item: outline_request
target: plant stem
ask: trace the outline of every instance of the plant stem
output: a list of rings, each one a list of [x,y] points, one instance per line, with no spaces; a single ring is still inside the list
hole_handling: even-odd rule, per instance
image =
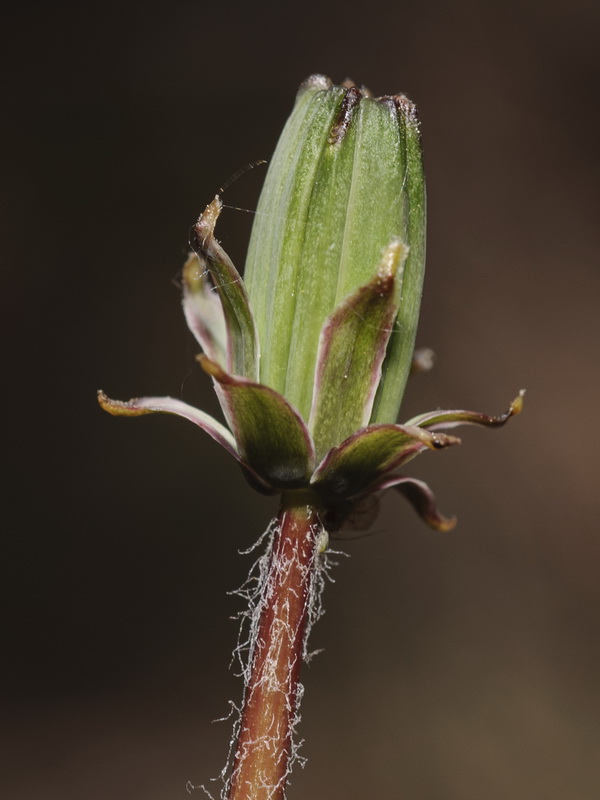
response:
[[[284,796],[292,749],[292,735],[298,707],[299,676],[314,590],[313,578],[318,567],[318,551],[320,535],[323,529],[316,508],[304,497],[284,497],[272,543],[268,573],[259,609],[259,620],[250,656],[249,669],[232,772],[229,783],[228,800],[281,800]]]

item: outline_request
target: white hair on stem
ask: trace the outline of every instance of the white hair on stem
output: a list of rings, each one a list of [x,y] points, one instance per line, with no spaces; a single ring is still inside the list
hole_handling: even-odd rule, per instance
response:
[[[313,626],[324,613],[322,597],[326,581],[333,581],[330,572],[335,563],[329,557],[327,534],[319,524],[311,525],[311,534],[316,546],[310,564],[299,564],[296,559],[276,555],[274,549],[275,536],[280,533],[279,519],[274,518],[265,531],[251,547],[240,553],[245,555],[255,551],[266,541],[264,552],[254,561],[243,584],[229,594],[240,596],[247,606],[235,616],[240,619],[240,626],[231,664],[237,663],[236,673],[244,678],[244,697],[248,691],[252,675],[253,658],[258,642],[261,612],[273,597],[276,588],[273,575],[284,574],[292,567],[297,570],[308,587],[303,616],[305,621],[302,643],[302,660],[308,662],[319,650],[309,652],[308,641]],[[277,677],[276,660],[267,660],[258,683],[266,686],[269,691],[285,692],[285,705],[291,720],[290,741],[286,770],[276,786],[270,786],[265,782],[260,788],[267,789],[273,797],[285,786],[294,764],[304,767],[306,760],[299,752],[303,741],[296,738],[295,733],[301,717],[300,706],[304,691],[302,683],[298,681],[294,698]],[[242,747],[241,754],[237,752],[242,716],[242,709],[230,701],[231,712],[223,719],[234,717],[232,734],[225,766],[216,780],[222,783],[220,798],[226,800],[230,791],[234,762],[257,741],[246,742]],[[287,619],[288,605],[284,600],[282,616],[274,621],[273,636],[275,641],[292,640],[297,637],[298,632]],[[260,742],[268,748],[283,738],[281,727],[284,721],[277,721],[271,732],[260,737]],[[188,792],[198,787],[213,800],[212,795],[204,785],[196,787],[188,781]],[[293,669],[297,655],[290,654],[289,674]],[[276,556],[280,559],[279,564],[272,563]]]

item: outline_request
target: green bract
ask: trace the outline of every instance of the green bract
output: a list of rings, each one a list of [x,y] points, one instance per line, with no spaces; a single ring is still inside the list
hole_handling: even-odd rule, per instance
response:
[[[316,503],[327,510],[346,508],[372,494],[395,485],[432,526],[444,529],[454,524],[439,514],[429,488],[421,482],[399,475],[394,471],[419,452],[453,444],[460,440],[437,431],[463,423],[499,426],[521,408],[521,395],[500,418],[467,411],[440,411],[420,416],[403,426],[395,423],[411,364],[423,281],[425,245],[425,191],[416,107],[403,95],[375,98],[349,82],[335,87],[324,76],[313,76],[303,84],[275,152],[260,196],[243,280],[213,234],[222,206],[219,196],[208,205],[195,227],[195,249],[183,269],[183,307],[187,322],[203,352],[198,360],[213,380],[228,427],[196,409],[172,398],[141,398],[124,403],[99,395],[101,405],[112,414],[131,416],[154,412],[174,413],[194,421],[237,458],[251,482],[262,491],[309,490]]]

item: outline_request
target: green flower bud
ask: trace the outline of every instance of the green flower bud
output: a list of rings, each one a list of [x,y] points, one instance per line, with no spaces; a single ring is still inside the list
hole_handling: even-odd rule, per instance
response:
[[[329,316],[347,297],[374,278],[390,244],[401,243],[406,262],[398,265],[391,300],[396,308],[382,362],[366,350],[363,354],[378,372],[375,394],[365,423],[396,421],[412,357],[423,281],[425,245],[425,190],[416,107],[403,95],[375,99],[353,85],[334,86],[323,76],[313,76],[303,84],[274,154],[258,206],[245,269],[245,280],[261,345],[260,381],[281,393],[308,421],[314,401],[314,378],[322,329]],[[331,415],[336,415],[335,399],[345,392],[346,375],[342,373],[339,384],[326,387],[332,396]],[[359,395],[354,402],[363,409],[364,398]]]

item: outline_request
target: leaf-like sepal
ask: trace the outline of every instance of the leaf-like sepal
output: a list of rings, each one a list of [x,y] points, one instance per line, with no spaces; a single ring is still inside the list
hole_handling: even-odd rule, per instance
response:
[[[405,497],[419,515],[429,526],[438,531],[445,532],[453,529],[457,521],[456,517],[446,517],[440,513],[433,492],[425,482],[414,478],[403,476],[395,476],[383,480],[370,488],[372,492],[382,491],[392,488]]]
[[[214,236],[215,225],[222,208],[222,201],[217,195],[203,212],[195,226],[195,237],[198,259],[206,264],[211,277],[212,283],[220,298],[227,330],[227,371],[233,374],[245,377],[251,380],[258,380],[258,340],[247,293],[241,277],[227,255]]]
[[[340,303],[324,323],[320,338],[309,427],[314,439],[318,458],[322,457],[330,448],[344,440],[354,432],[368,424],[375,395],[381,375],[381,367],[397,310],[404,262],[407,255],[407,247],[398,239],[394,239],[385,250],[375,276]]]
[[[467,424],[488,427],[501,427],[512,417],[520,413],[523,407],[523,399],[525,391],[521,390],[506,412],[497,416],[491,416],[478,412],[463,410],[439,410],[422,414],[412,418],[405,424],[416,426],[430,430],[444,430]]]
[[[325,495],[351,497],[369,492],[371,486],[381,480],[384,476],[408,461],[425,449],[441,449],[461,441],[455,437],[427,432],[420,427],[396,425],[374,425],[363,429],[350,437],[338,447],[332,448],[320,464],[310,480],[316,490]]]
[[[101,389],[98,393],[98,402],[104,410],[115,416],[135,417],[155,413],[162,413],[173,414],[189,420],[206,432],[240,462],[242,461],[234,438],[228,429],[208,414],[182,401],[169,397],[151,397],[135,398],[125,402],[111,399]]]
[[[280,394],[266,386],[228,374],[216,363],[201,355],[197,358],[204,370],[214,378],[218,395],[225,414],[234,434],[238,449],[243,460],[268,485],[281,490],[306,486],[314,466],[315,459],[313,442],[301,417]]]

